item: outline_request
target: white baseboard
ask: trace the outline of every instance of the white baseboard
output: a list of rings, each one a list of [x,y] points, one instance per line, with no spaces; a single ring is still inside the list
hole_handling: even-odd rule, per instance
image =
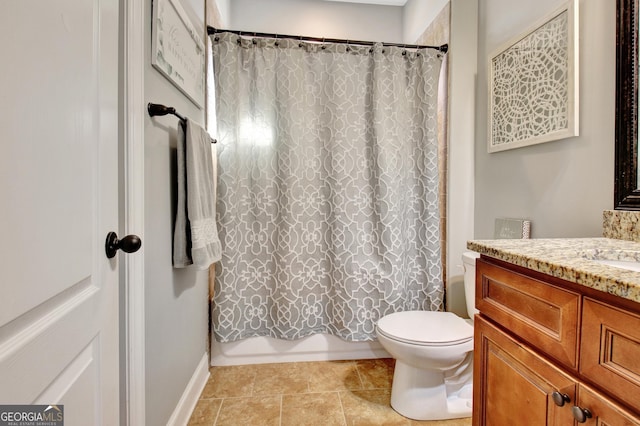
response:
[[[168,426],[186,426],[205,386],[209,377],[208,355],[206,352],[199,363],[175,409],[167,423]]]
[[[271,363],[346,360],[392,357],[388,353],[377,341],[361,342],[347,342],[335,336],[324,334],[317,334],[297,340],[290,341],[275,339],[268,337],[255,337],[229,343],[221,343],[213,341],[211,345],[211,365],[220,366]]]

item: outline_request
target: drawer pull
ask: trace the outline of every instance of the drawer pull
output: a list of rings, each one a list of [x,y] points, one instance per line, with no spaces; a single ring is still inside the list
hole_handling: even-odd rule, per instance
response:
[[[579,423],[585,423],[588,419],[592,417],[592,413],[587,409],[576,406],[572,406],[572,413],[575,420]]]
[[[552,398],[555,404],[560,407],[564,406],[565,404],[571,401],[570,397],[566,394],[561,393],[557,391],[556,391],[552,393]]]

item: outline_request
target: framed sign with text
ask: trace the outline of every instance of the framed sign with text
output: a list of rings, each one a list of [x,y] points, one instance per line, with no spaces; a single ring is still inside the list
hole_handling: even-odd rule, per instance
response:
[[[152,65],[199,107],[203,109],[205,93],[205,45],[200,33],[193,24],[183,6],[179,0],[153,0],[152,47]]]

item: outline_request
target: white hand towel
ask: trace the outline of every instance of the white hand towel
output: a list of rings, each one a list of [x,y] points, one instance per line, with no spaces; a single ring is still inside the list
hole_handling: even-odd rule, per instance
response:
[[[179,268],[185,267],[191,264],[202,270],[206,269],[213,263],[221,259],[222,252],[215,219],[216,213],[216,151],[206,130],[194,122],[187,120],[184,126],[180,125],[178,130],[177,163],[177,176],[178,186],[176,219],[174,233],[174,246],[173,261],[174,267]]]

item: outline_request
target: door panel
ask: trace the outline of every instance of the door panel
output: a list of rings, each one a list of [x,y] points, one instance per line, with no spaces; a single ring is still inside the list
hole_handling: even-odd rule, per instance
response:
[[[58,0],[54,1],[12,0],[4,3],[0,21],[2,69],[0,115],[2,150],[0,157],[0,197],[3,207],[0,214],[0,233],[5,241],[0,247],[2,283],[0,287],[0,402],[20,404],[65,404],[65,424],[118,424],[118,286],[117,259],[108,261],[104,253],[104,242],[107,232],[118,229],[118,0]]]
[[[2,167],[2,194],[8,208],[3,214],[8,216],[1,223],[2,235],[9,237],[10,247],[3,247],[3,258],[8,267],[2,272],[9,286],[3,286],[2,293],[12,302],[0,311],[0,324],[5,324],[93,274],[92,254],[93,242],[88,236],[93,236],[95,206],[92,194],[95,183],[91,172],[96,168],[95,146],[98,136],[98,113],[94,110],[97,99],[96,61],[93,42],[92,27],[97,24],[93,16],[94,2],[71,1],[61,2],[10,1],[10,11],[2,13],[2,31],[7,40],[21,40],[15,43],[2,43],[2,58],[13,58],[3,62],[2,90],[3,96],[3,132],[8,132],[3,144]],[[74,8],[74,13],[65,12],[65,7]],[[40,25],[33,21],[42,20]]]
[[[45,392],[36,399],[35,404],[47,405],[52,400],[58,401],[65,406],[65,423],[70,424],[86,424],[92,422],[92,424],[100,424],[100,418],[96,412],[97,406],[92,400],[99,391],[100,364],[98,359],[99,349],[98,341],[94,340],[66,367],[62,374],[49,384]],[[68,387],[68,383],[73,383],[73,387]]]

